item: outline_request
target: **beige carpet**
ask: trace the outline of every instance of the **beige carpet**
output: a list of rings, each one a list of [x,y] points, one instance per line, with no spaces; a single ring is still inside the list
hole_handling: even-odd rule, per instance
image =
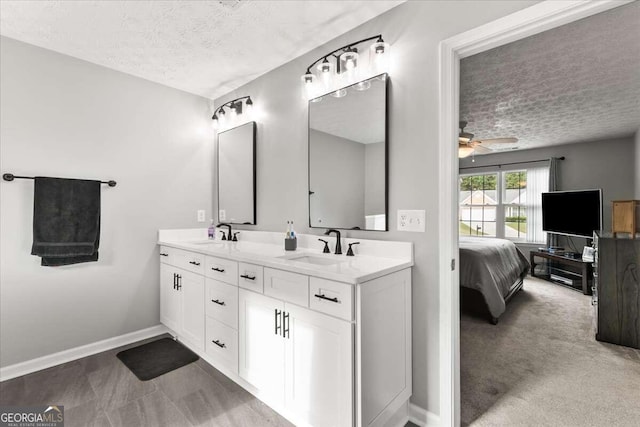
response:
[[[539,279],[527,278],[522,291],[512,299],[498,325],[493,326],[484,318],[463,313],[461,320],[461,377],[462,425],[479,426],[640,426],[640,351],[595,341],[591,297]]]

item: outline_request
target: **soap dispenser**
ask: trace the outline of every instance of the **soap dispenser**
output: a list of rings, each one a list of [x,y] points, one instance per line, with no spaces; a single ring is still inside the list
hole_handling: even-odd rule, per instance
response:
[[[215,239],[215,232],[216,230],[214,221],[212,218],[210,226],[208,228],[208,239],[213,240]]]

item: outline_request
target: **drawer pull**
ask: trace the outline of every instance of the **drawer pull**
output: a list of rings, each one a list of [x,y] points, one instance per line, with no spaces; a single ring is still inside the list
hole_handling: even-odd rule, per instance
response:
[[[195,261],[191,261],[188,263],[196,266],[199,266],[200,264],[200,263]]]
[[[226,348],[226,346],[223,342],[222,344],[219,340],[214,340],[211,342],[221,348]]]
[[[160,256],[167,257],[170,255],[167,253],[160,253]]]
[[[223,269],[220,269],[216,267],[212,267],[212,270],[215,271],[222,273],[226,270]]]
[[[276,308],[274,313],[275,315],[274,320],[275,318],[275,334],[278,335],[279,335],[279,331],[282,329],[282,325],[281,324],[280,325],[278,320],[281,319],[281,311],[277,309]]]
[[[214,301],[212,298],[211,302],[215,303],[222,306],[226,305],[224,301],[220,301],[216,299]]]
[[[318,298],[336,303],[340,302],[339,301],[337,297],[333,298],[330,298],[326,296],[323,294],[315,294],[314,296]]]
[[[244,274],[245,275],[240,275],[240,277],[246,279],[251,280],[255,280],[256,278],[256,276],[251,276]]]

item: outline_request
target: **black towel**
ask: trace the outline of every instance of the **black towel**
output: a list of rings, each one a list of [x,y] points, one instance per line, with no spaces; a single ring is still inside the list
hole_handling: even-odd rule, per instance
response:
[[[94,261],[98,261],[98,253],[100,229],[100,181],[40,177],[36,177],[34,188],[33,241],[31,254],[42,257],[41,266],[59,266]]]

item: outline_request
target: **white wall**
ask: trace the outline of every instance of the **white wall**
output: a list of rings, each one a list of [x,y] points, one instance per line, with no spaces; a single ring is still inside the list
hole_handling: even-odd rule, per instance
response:
[[[258,181],[257,208],[258,226],[249,228],[261,230],[282,230],[286,225],[286,220],[293,217],[299,231],[320,234],[322,230],[308,230],[301,226],[308,223],[307,172],[307,102],[301,98],[300,77],[311,62],[321,55],[350,42],[381,33],[392,46],[393,63],[390,75],[389,114],[389,216],[390,232],[348,231],[348,237],[414,241],[416,265],[413,270],[413,403],[439,414],[439,329],[438,226],[438,102],[438,45],[441,40],[532,5],[536,1],[412,1],[403,4],[322,46],[266,74],[217,100],[216,105],[242,95],[250,95],[256,107],[263,111],[263,117],[259,120],[257,137]],[[405,233],[396,231],[397,209],[426,209],[426,233]]]
[[[484,165],[536,160],[564,156],[566,160],[559,162],[559,175],[558,190],[576,190],[601,188],[603,192],[603,226],[606,232],[611,230],[611,200],[624,200],[633,198],[634,192],[634,178],[638,172],[637,167],[634,163],[634,141],[633,137],[601,141],[586,142],[480,156],[476,156],[473,164],[470,158],[460,159],[460,167],[480,167]],[[579,238],[572,238],[577,250],[581,252],[586,240]],[[566,240],[561,238],[560,244],[568,247]],[[463,173],[470,173],[474,169],[465,169]],[[541,245],[532,245],[536,248]]]
[[[640,201],[640,129],[638,129],[635,134],[635,163],[634,167],[635,171],[634,182],[635,194],[634,198]]]
[[[385,213],[385,175],[384,171],[385,165],[385,144],[382,142],[365,144],[365,169],[364,173],[365,199],[365,206],[364,211],[365,215],[379,215]]]
[[[1,236],[0,275],[0,366],[5,366],[159,324],[158,253],[155,245],[158,229],[203,226],[195,221],[197,209],[212,210],[212,190],[213,136],[209,126],[210,111],[207,100],[99,66],[3,37],[0,42],[0,166],[3,173],[117,180],[116,188],[103,187],[100,256],[99,262],[58,268],[40,267],[40,258],[30,255],[32,236],[33,181],[0,182],[0,232]]]
[[[310,182],[310,191],[315,192],[310,198],[311,222],[314,226],[321,227],[351,228],[357,226],[361,228],[365,228],[365,144],[353,141],[310,128],[309,135],[311,141],[310,152],[311,171]],[[305,226],[309,221],[304,221]]]

